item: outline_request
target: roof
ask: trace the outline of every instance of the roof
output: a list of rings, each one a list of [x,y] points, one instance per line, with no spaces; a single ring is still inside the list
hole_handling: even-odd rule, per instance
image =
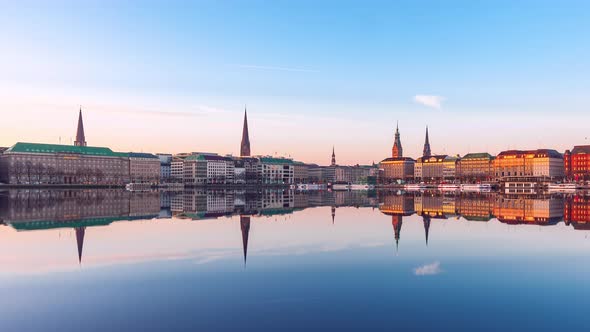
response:
[[[260,161],[261,163],[272,164],[293,164],[293,160],[284,158],[263,157],[260,157]]]
[[[432,158],[437,159],[432,161],[432,162],[436,162],[435,161],[440,159],[441,162],[445,160],[444,159],[448,157],[448,155],[433,155],[431,156],[425,156],[421,157],[416,160],[418,162],[424,162],[424,161],[429,162],[431,161],[427,161]]]
[[[391,158],[387,158],[381,161],[380,163],[388,162],[403,161],[415,161],[415,160],[409,157],[389,157]]]
[[[228,157],[219,156],[219,155],[200,154],[198,155],[192,155],[185,158],[186,161],[192,161],[190,160],[201,161],[217,160],[220,161],[232,161],[232,159]]]
[[[144,158],[159,159],[158,156],[148,153],[141,153],[131,152],[127,155],[131,158]]]
[[[492,155],[486,152],[482,152],[484,153],[469,153],[462,157],[461,159],[479,159],[483,158],[492,159],[493,157]]]
[[[129,154],[123,153],[113,152],[110,148],[102,147],[79,146],[50,144],[18,142],[7,150],[5,152],[6,154],[15,153],[37,153],[54,154],[58,153],[69,154],[76,154],[96,156],[119,157],[127,157]]]
[[[583,145],[581,146],[574,146],[573,150],[570,152],[573,154],[590,154],[590,145]],[[1,147],[0,149],[1,151]]]
[[[497,158],[504,158],[509,156],[514,157],[523,157],[527,155],[533,155],[537,157],[541,155],[545,155],[551,158],[562,158],[563,156],[558,151],[551,149],[538,149],[536,150],[509,150],[500,152],[497,156]]]

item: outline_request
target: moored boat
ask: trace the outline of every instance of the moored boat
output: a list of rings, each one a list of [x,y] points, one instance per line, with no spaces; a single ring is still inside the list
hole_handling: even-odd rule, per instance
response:
[[[492,189],[490,184],[462,184],[461,187],[461,191],[466,192],[488,192]]]

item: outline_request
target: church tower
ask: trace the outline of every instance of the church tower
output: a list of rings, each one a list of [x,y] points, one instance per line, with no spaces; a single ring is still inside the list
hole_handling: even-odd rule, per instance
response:
[[[395,158],[399,158],[403,156],[403,151],[401,143],[399,129],[398,125],[396,125],[396,129],[394,143],[392,150],[392,157]]]
[[[241,144],[240,152],[240,156],[243,157],[247,157],[251,156],[251,154],[249,136],[247,117],[247,111],[245,107],[244,117],[243,128]]]
[[[331,166],[336,166],[336,160],[334,147],[333,146],[333,150],[331,158]]]
[[[431,150],[429,140],[428,125],[426,128],[425,144],[424,142],[423,156],[426,157],[430,157],[431,155]]]
[[[87,144],[85,138],[83,122],[81,109],[80,107],[79,115],[78,124],[77,128],[76,139],[74,143],[75,146],[86,146]]]

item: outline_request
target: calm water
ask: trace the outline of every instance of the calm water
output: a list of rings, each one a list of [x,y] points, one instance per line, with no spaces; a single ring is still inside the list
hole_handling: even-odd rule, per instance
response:
[[[590,329],[587,313],[590,301],[590,195],[549,196],[457,195],[342,192],[301,193],[269,191],[237,192],[130,193],[122,191],[93,190],[89,191],[0,191],[0,306],[0,331],[80,331],[187,330],[191,331],[256,330],[442,330],[581,331]]]

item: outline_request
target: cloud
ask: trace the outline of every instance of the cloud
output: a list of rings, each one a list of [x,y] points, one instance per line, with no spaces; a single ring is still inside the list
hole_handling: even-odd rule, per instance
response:
[[[265,70],[274,71],[300,72],[315,73],[319,72],[318,70],[302,68],[290,67],[271,66],[255,65],[238,64],[233,66],[245,69]]]
[[[440,262],[437,261],[430,264],[428,264],[418,267],[414,269],[414,274],[418,276],[433,275],[435,275],[441,273],[442,271],[440,267]]]
[[[418,95],[414,96],[414,101],[425,106],[433,108],[440,109],[442,105],[442,102],[446,100],[446,98],[441,96],[431,95]]]

